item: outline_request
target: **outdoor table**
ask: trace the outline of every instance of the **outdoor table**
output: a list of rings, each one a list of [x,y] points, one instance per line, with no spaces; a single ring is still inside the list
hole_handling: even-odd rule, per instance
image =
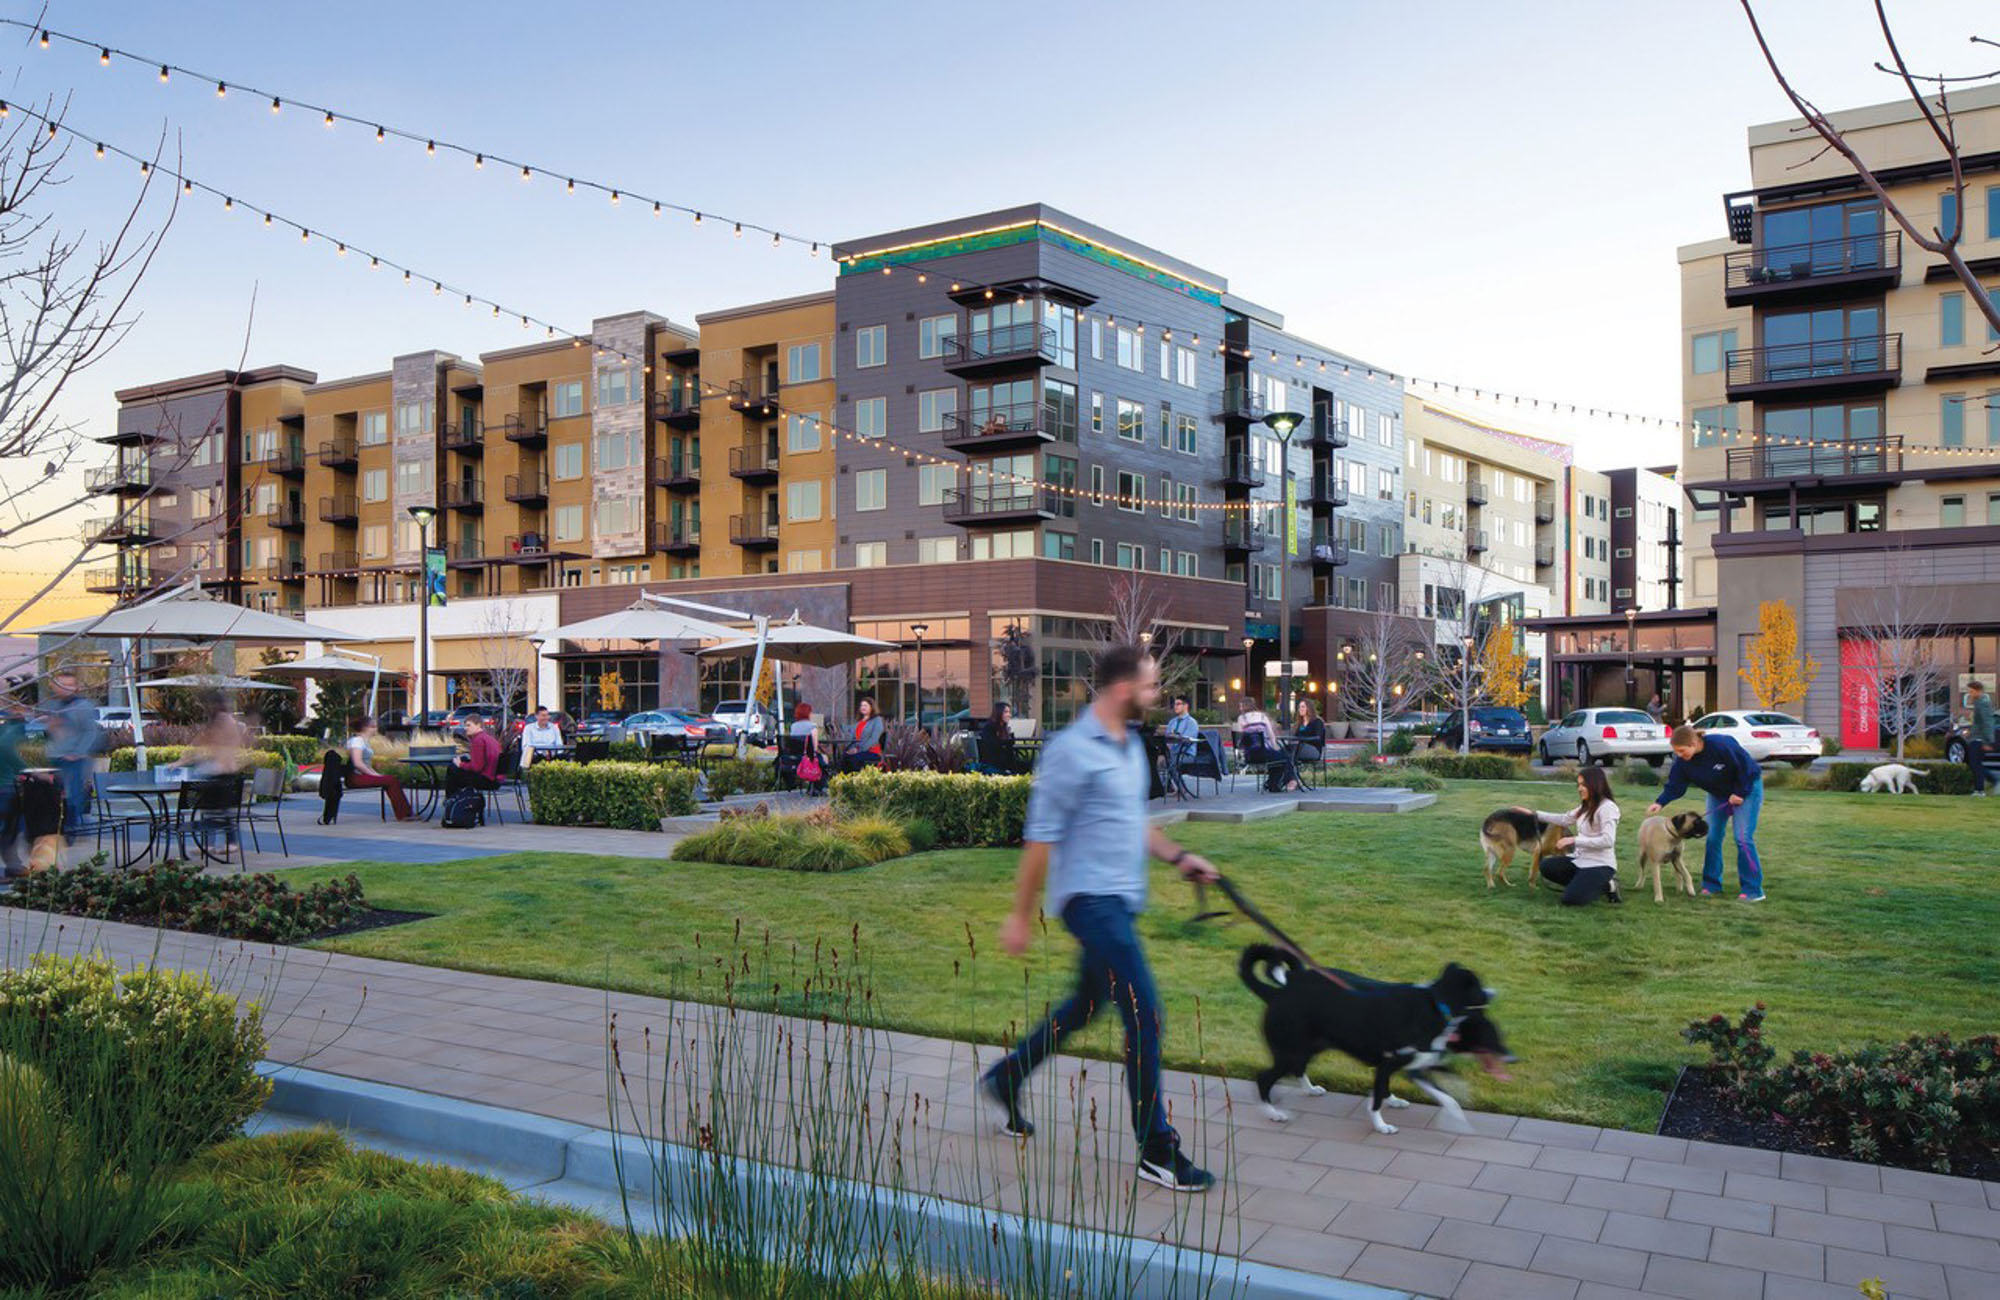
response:
[[[417,769],[420,779],[415,784],[421,797],[421,806],[413,810],[418,820],[428,820],[439,801],[443,789],[445,770],[457,762],[457,752],[427,751],[408,755],[402,761],[402,765]]]

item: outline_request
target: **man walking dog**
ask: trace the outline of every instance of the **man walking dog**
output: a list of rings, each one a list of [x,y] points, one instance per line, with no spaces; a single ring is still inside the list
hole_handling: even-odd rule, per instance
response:
[[[1653,815],[1685,793],[1690,783],[1708,794],[1706,816],[1710,829],[1704,848],[1702,895],[1719,896],[1723,893],[1722,829],[1725,821],[1732,827],[1736,845],[1740,902],[1764,902],[1761,863],[1753,838],[1763,798],[1762,770],[1738,743],[1726,736],[1706,734],[1687,724],[1675,729],[1669,743],[1675,756],[1658,799],[1647,808]]]
[[[1025,954],[1046,878],[1046,912],[1059,917],[1081,947],[1077,990],[981,1079],[981,1090],[1004,1114],[1003,1131],[1018,1138],[1032,1136],[1033,1126],[1022,1112],[1019,1098],[1029,1074],[1071,1034],[1087,1025],[1107,1003],[1114,1003],[1124,1025],[1124,1063],[1142,1178],[1181,1193],[1206,1191],[1215,1179],[1184,1156],[1161,1095],[1160,1042],[1164,1018],[1134,922],[1147,901],[1148,855],[1167,861],[1189,880],[1217,880],[1216,868],[1149,826],[1146,814],[1149,765],[1145,746],[1132,727],[1158,700],[1158,664],[1137,646],[1108,648],[1096,662],[1094,702],[1073,723],[1053,738],[1042,754],[1030,797],[1013,909],[1002,927],[1001,944],[1011,955]]]
[[[1995,709],[1982,681],[1975,679],[1968,683],[1965,701],[1967,709],[1965,754],[1971,772],[1973,797],[1984,796],[1996,780],[1987,769],[1986,760],[1996,741]]]

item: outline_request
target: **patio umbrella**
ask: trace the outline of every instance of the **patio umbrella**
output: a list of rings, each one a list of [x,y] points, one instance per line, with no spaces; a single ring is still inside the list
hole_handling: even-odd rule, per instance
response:
[[[540,640],[627,640],[647,642],[706,641],[737,638],[740,634],[736,629],[642,600],[627,609],[555,628],[534,638]]]
[[[381,670],[380,656],[365,660],[341,653],[327,653],[260,667],[256,671],[263,676],[280,676],[324,682],[345,681],[369,681],[371,685],[368,708],[371,715],[375,712],[375,702]]]
[[[190,674],[146,680],[138,683],[140,689],[161,688],[186,688],[221,691],[254,690],[291,692],[296,689],[290,686],[234,676],[214,674]]]
[[[769,627],[764,643],[770,658],[799,665],[822,668],[842,666],[873,655],[898,649],[897,644],[851,633],[795,622],[787,622]],[[697,653],[706,657],[726,657],[754,652],[758,643],[756,637],[740,637],[704,648]]]

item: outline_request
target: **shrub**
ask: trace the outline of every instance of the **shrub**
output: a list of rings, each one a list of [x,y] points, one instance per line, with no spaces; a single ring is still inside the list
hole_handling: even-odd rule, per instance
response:
[[[649,756],[645,743],[633,740],[618,740],[609,743],[606,756],[608,760],[622,762],[648,762]]]
[[[809,814],[772,816],[762,811],[722,819],[713,829],[689,836],[676,845],[671,856],[678,861],[697,861],[811,872],[850,871],[909,852],[909,839],[895,823],[877,817],[840,820],[825,808]]]
[[[1620,784],[1637,789],[1659,788],[1662,783],[1662,774],[1643,760],[1633,760],[1620,765],[1614,775]]]
[[[229,877],[205,875],[189,864],[165,863],[146,871],[110,872],[86,864],[66,872],[38,872],[17,882],[14,889],[0,898],[0,905],[184,930],[256,942],[294,943],[362,918],[369,910],[357,877],[321,882],[296,890],[269,873]]]
[[[845,833],[875,862],[908,855],[913,849],[913,839],[905,827],[892,820],[881,817],[857,817],[844,824]]]
[[[1904,760],[1935,760],[1944,758],[1944,749],[1941,741],[1928,736],[1906,737],[1903,748]]]
[[[1918,770],[1917,787],[1922,794],[1968,795],[1972,787],[1970,769],[1964,765],[1946,762],[1915,762],[1908,765]],[[1826,770],[1826,789],[1838,792],[1855,792],[1860,782],[1878,763],[1847,761],[1831,763]]]
[[[1728,1085],[1739,1091],[1756,1090],[1776,1053],[1762,1040],[1761,1029],[1766,1013],[1765,1005],[1760,1002],[1745,1012],[1740,1023],[1733,1023],[1722,1014],[1691,1022],[1682,1032],[1682,1037],[1690,1043],[1706,1044],[1710,1052],[1712,1068],[1724,1075]]]
[[[772,792],[777,788],[775,762],[771,760],[743,759],[732,758],[709,764],[706,774],[709,800],[720,800],[734,795]]]
[[[535,763],[526,772],[532,816],[537,823],[548,825],[592,825],[623,829],[656,830],[662,817],[691,815],[699,810],[695,797],[696,774],[689,768],[607,761],[586,766],[572,761],[549,760]]]
[[[1412,761],[1438,776],[1453,779],[1490,780],[1534,780],[1527,758],[1497,754],[1438,752],[1427,752],[1414,756]]]
[[[1837,737],[1830,735],[1825,735],[1822,739],[1822,745],[1823,755],[1830,757],[1839,755],[1844,747]]]
[[[192,756],[192,747],[181,745],[153,745],[147,745],[149,769],[178,765]],[[243,767],[287,769],[286,756],[267,749],[251,748],[239,752]],[[109,755],[109,770],[113,772],[132,772],[137,770],[135,749],[129,746],[112,750]]]
[[[912,817],[900,823],[910,845],[910,851],[914,853],[928,852],[936,848],[938,841],[938,832],[934,823],[923,817]]]
[[[1444,789],[1444,781],[1431,773],[1412,766],[1378,767],[1372,764],[1354,763],[1330,763],[1315,773],[1314,780],[1318,785],[1338,787],[1401,788],[1422,792],[1435,792]]]
[[[258,750],[279,754],[294,766],[318,762],[327,746],[314,736],[284,735],[265,735],[256,739],[253,747]]]
[[[831,782],[831,804],[844,817],[879,815],[907,824],[916,818],[928,822],[936,833],[936,844],[945,847],[985,847],[1017,844],[1021,840],[1032,778],[1027,776],[1000,777],[922,772],[884,772],[870,770],[840,775]]]
[[[1392,731],[1382,746],[1383,753],[1391,756],[1402,757],[1412,754],[1415,748],[1415,734],[1410,730],[1398,728]]]

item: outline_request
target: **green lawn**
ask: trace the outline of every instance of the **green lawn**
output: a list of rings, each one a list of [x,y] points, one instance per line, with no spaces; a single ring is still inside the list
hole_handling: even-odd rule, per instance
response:
[[[1386,979],[1428,980],[1449,959],[1464,961],[1500,994],[1494,1012],[1521,1059],[1512,1082],[1476,1081],[1479,1107],[1650,1130],[1679,1064],[1695,1058],[1677,1034],[1687,1020],[1765,1000],[1777,1048],[1834,1048],[1918,1031],[1991,1032],[2000,930],[2000,810],[1985,801],[1769,791],[1762,820],[1769,902],[1633,898],[1622,908],[1559,909],[1552,889],[1484,889],[1475,830],[1486,811],[1519,801],[1553,807],[1560,788],[1546,783],[1452,783],[1436,806],[1413,814],[1301,814],[1249,826],[1185,825],[1176,834],[1211,857],[1318,959]],[[997,953],[996,930],[1011,895],[1012,852],[954,851],[915,856],[832,877],[639,859],[518,855],[448,864],[356,867],[375,906],[439,912],[434,920],[326,941],[336,951],[652,993],[682,990],[689,969],[716,969],[740,922],[744,948],[759,949],[766,930],[785,961],[792,945],[851,971],[856,927],[878,1014],[897,1028],[992,1042],[1066,986],[1073,948],[1055,924],[1024,966]],[[1245,1076],[1265,1063],[1254,1000],[1235,978],[1236,951],[1259,935],[1246,921],[1190,926],[1191,892],[1160,867],[1144,931],[1168,1008],[1170,1062]],[[1627,873],[1646,793],[1625,793]],[[1081,1051],[1113,1055],[1116,1029],[1106,1022],[1080,1040]],[[1360,1092],[1362,1071],[1328,1062],[1326,1082]],[[781,976],[788,999],[801,977]]]

